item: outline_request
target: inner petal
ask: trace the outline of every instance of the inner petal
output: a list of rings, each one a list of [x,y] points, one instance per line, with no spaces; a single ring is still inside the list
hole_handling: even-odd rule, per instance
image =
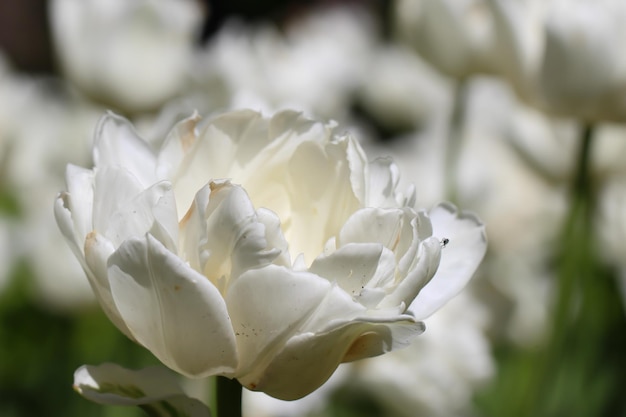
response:
[[[281,246],[277,248],[269,245],[266,236],[266,225],[258,216],[244,189],[227,181],[212,182],[199,191],[190,210],[181,223],[181,252],[193,268],[202,273],[225,294],[232,280],[247,270],[269,264],[280,254],[282,247],[280,236],[276,236],[276,230],[270,230],[272,242],[276,242]],[[272,227],[272,219],[263,214],[263,220]]]

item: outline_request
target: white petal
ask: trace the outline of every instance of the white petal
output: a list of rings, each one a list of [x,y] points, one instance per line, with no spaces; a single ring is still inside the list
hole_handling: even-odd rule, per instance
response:
[[[207,232],[206,215],[205,210],[208,205],[211,189],[208,185],[198,191],[191,206],[183,218],[180,222],[179,233],[179,256],[184,259],[189,263],[190,267],[197,271],[202,271],[204,268],[204,264],[209,255],[206,248],[207,236]],[[215,284],[214,280],[210,280]]]
[[[437,272],[431,281],[423,288],[408,309],[413,312],[418,319],[422,320],[429,316],[462,290],[474,273],[484,256],[487,248],[487,241],[484,226],[476,216],[470,213],[458,213],[456,208],[450,204],[441,204],[433,209],[429,214],[433,225],[433,234],[441,240],[445,238],[449,241],[441,253],[441,260]]]
[[[318,257],[311,265],[309,272],[316,274],[338,284],[343,290],[356,300],[370,306],[374,300],[370,299],[366,302],[360,298],[367,288],[376,288],[388,282],[392,282],[394,278],[395,262],[393,254],[379,243],[351,243],[339,249],[330,255]],[[385,293],[380,292],[381,299]],[[378,304],[379,298],[374,305]]]
[[[288,243],[282,232],[280,220],[274,212],[260,207],[257,212],[258,221],[262,223],[265,227],[265,235],[267,242],[267,246],[279,250],[280,253],[276,259],[274,259],[273,263],[283,266],[291,266],[291,261]]]
[[[324,143],[304,142],[295,150],[287,165],[287,180],[286,189],[290,200],[289,213],[277,213],[282,220],[289,225],[285,233],[293,254],[304,253],[306,261],[310,262],[322,251],[327,240],[335,234],[354,211],[360,208],[361,204],[352,186],[352,174],[347,152],[350,141],[345,137],[343,140]]]
[[[399,235],[403,226],[402,222],[404,215],[403,211],[398,209],[364,208],[354,213],[346,222],[339,233],[338,246],[342,246],[348,243],[356,243],[377,242],[393,250],[399,241]]]
[[[169,248],[173,251],[178,238],[178,226],[175,199],[169,182],[159,182],[144,188],[130,172],[123,167],[112,166],[97,170],[95,177],[95,195],[93,199],[93,228],[99,232],[104,234],[117,246],[130,237],[143,236],[146,232],[150,231]]]
[[[159,182],[144,189],[134,176],[124,168],[116,167],[107,167],[98,171],[95,178],[94,219],[94,229],[104,234],[112,241],[115,246],[119,246],[126,238],[141,236],[150,231],[171,250],[175,250],[178,234],[178,226],[175,199],[169,182]]]
[[[352,188],[355,195],[361,203],[362,206],[366,205],[368,189],[367,188],[369,169],[367,158],[363,149],[357,140],[350,136],[346,136],[345,140],[347,144],[346,153],[347,158],[350,169],[350,176]]]
[[[418,294],[424,289],[426,284],[430,281],[436,272],[440,261],[441,247],[439,240],[433,237],[431,237],[420,243],[416,258],[416,262],[411,268],[408,274],[400,281],[395,289],[383,300],[379,306],[381,308],[388,308],[397,306],[403,304],[407,306],[411,304]]]
[[[170,251],[177,252],[177,248],[179,228],[175,197],[171,187],[171,183],[163,182],[159,182],[149,189],[159,197],[151,208],[154,221],[150,229],[149,233],[165,245]]]
[[[64,192],[64,193],[59,194],[54,203],[54,209],[55,219],[61,232],[66,239],[70,247],[79,261],[84,265],[84,257],[82,245],[82,237],[79,237],[76,231],[74,218],[70,209],[72,200],[72,196],[68,193]]]
[[[289,141],[298,142],[309,140],[315,140],[320,137],[320,130],[321,124],[310,120],[306,118],[299,112],[287,110],[276,113],[271,119],[268,128],[268,136],[275,139],[280,142],[285,142]]]
[[[233,178],[242,165],[246,165],[246,170],[253,172],[259,172],[247,162],[267,143],[267,122],[260,113],[247,110],[225,113],[208,121],[198,134],[194,142],[186,138],[178,147],[184,151],[184,158],[180,159],[176,170],[171,169],[171,179],[175,188],[179,212],[183,214],[191,204],[196,192],[212,180],[228,178]],[[174,146],[171,141],[183,141],[183,137],[172,135],[166,146]],[[164,164],[166,156],[160,157]],[[174,160],[169,163],[175,164]]]
[[[199,191],[192,207],[181,223],[184,253],[190,254],[193,262],[198,264],[204,274],[223,291],[226,291],[221,282],[227,279],[234,280],[242,273],[251,268],[257,268],[268,264],[279,255],[279,249],[267,247],[268,243],[265,237],[265,225],[258,220],[255,210],[243,187],[231,185],[227,180],[219,182],[212,182]]]
[[[369,180],[368,199],[364,206],[385,208],[398,207],[398,204],[395,199],[396,195],[396,191],[399,181],[399,171],[397,166],[388,158],[377,158],[369,164]]]
[[[143,236],[149,231],[153,230],[159,232],[158,239],[171,250],[175,251],[178,235],[178,227],[175,200],[170,184],[166,182],[160,182],[143,191],[127,202],[115,208],[114,212],[109,215],[107,228],[103,231],[116,247],[129,238]]]
[[[147,348],[169,367],[185,375],[194,376],[205,376],[215,374],[227,374],[237,366],[237,355],[234,336],[227,309],[221,294],[206,278],[192,269],[182,260],[170,252],[159,242],[148,234],[145,238],[126,241],[109,259],[109,277],[113,298],[125,322],[137,341]]]
[[[69,196],[66,200],[66,208],[70,211],[74,227],[74,231],[79,241],[84,240],[84,237],[93,229],[93,221],[92,217],[93,209],[93,202],[94,172],[92,171],[69,164],[66,170],[66,180]]]
[[[421,240],[431,235],[432,230],[430,226],[430,222],[424,213],[415,213],[411,208],[395,209],[365,208],[353,214],[341,229],[338,240],[338,245],[345,245],[350,242],[379,242],[394,253],[397,266],[396,275],[400,277],[406,276],[416,261],[418,255],[417,251]],[[378,281],[378,286],[383,287],[391,284],[390,280]],[[388,277],[392,279],[393,275]]]
[[[162,180],[172,180],[176,174],[187,152],[193,147],[196,140],[196,126],[201,119],[198,114],[195,114],[177,123],[168,135],[160,149],[157,160],[157,177]]]
[[[145,189],[133,175],[127,170],[123,168],[115,166],[105,167],[96,171],[95,179],[93,207],[93,230],[103,233],[108,229],[111,217],[122,207],[128,204]]]
[[[186,396],[179,386],[175,375],[170,371],[162,367],[150,367],[135,371],[123,368],[114,364],[109,363],[98,366],[83,366],[77,369],[74,375],[74,389],[86,398],[97,403],[115,405],[135,405],[139,406],[152,416],[159,417],[187,416],[192,417],[210,417],[210,410],[199,401]]]
[[[221,184],[211,183],[212,190],[209,202],[207,224],[208,247],[212,256],[221,252],[221,256],[229,255],[232,263],[232,269],[230,273],[232,279],[249,269],[263,266],[269,263],[278,255],[279,251],[274,248],[267,248],[267,241],[265,237],[265,227],[263,223],[259,222],[253,205],[244,189],[239,186],[233,186],[228,183]],[[211,266],[212,260],[210,257],[204,269],[207,274]]]
[[[325,333],[344,326],[347,323],[360,317],[369,317],[369,312],[363,304],[354,300],[352,296],[337,285],[332,285],[330,290],[319,304],[316,310],[299,329],[299,333]]]
[[[132,124],[127,119],[109,112],[100,119],[96,128],[93,153],[94,163],[97,168],[108,166],[121,166],[127,170],[141,183],[144,188],[156,182],[156,155],[147,143],[137,135]]]
[[[417,258],[417,252],[421,241],[432,236],[432,226],[430,220],[424,211],[419,211],[409,222],[405,219],[405,224],[410,223],[411,233],[404,232],[401,238],[398,251],[401,257],[398,262],[398,273],[402,276],[407,275],[415,263]]]

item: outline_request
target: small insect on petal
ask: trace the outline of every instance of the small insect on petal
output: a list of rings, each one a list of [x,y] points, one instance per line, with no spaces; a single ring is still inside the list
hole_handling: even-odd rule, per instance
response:
[[[450,240],[447,238],[443,238],[440,243],[442,248],[445,248],[448,244]]]

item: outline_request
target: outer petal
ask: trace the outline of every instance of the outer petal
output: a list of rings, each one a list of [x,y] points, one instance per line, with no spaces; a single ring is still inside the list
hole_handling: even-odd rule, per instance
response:
[[[186,396],[178,384],[174,374],[162,367],[151,367],[136,371],[129,370],[111,363],[98,366],[81,366],[74,374],[74,389],[86,398],[100,404],[123,405],[137,405],[153,417],[173,417],[177,416],[198,417],[210,417],[210,410],[198,400]]]
[[[128,204],[138,195],[147,188],[142,185],[131,172],[123,168],[116,166],[108,166],[97,170],[94,179],[93,212],[93,223],[92,228],[102,233],[108,229],[111,218],[120,208]]]
[[[54,204],[54,213],[57,224],[61,232],[66,239],[75,256],[84,268],[84,255],[82,246],[83,236],[79,236],[75,226],[76,221],[70,208],[72,205],[73,196],[66,192],[62,192],[57,197]]]
[[[459,213],[453,205],[444,203],[431,210],[430,215],[433,226],[433,234],[440,239],[448,238],[448,244],[441,250],[441,259],[438,270],[433,278],[420,292],[408,309],[413,312],[418,319],[422,320],[429,316],[462,290],[476,270],[486,252],[487,242],[484,225],[475,215],[463,212]]]
[[[262,391],[277,398],[285,400],[294,400],[307,395],[322,385],[332,374],[340,363],[378,355],[396,348],[403,347],[414,337],[423,332],[423,322],[412,322],[409,316],[399,316],[396,323],[382,324],[354,321],[329,332],[320,334],[304,333],[292,338],[285,347],[274,359],[259,379],[253,380],[244,377],[239,381],[250,389]]]
[[[203,276],[192,269],[149,234],[145,238],[128,240],[109,258],[109,277],[113,298],[123,319],[137,341],[154,353],[164,364],[186,376],[205,376],[215,374],[229,374],[237,365],[237,355],[234,335],[224,300],[218,290]]]
[[[156,155],[147,143],[137,135],[132,124],[127,119],[109,112],[100,119],[97,126],[96,125],[93,156],[96,168],[107,166],[121,166],[130,172],[142,184],[144,188],[156,182]]]
[[[247,388],[265,391],[271,395],[284,399],[295,399],[307,394],[321,385],[332,373],[340,362],[377,355],[389,350],[405,345],[410,337],[423,332],[423,324],[415,322],[412,316],[395,314],[384,317],[369,317],[365,308],[352,300],[345,291],[310,273],[297,272],[271,265],[259,270],[247,271],[233,286],[227,298],[229,309],[238,337],[243,367],[237,371],[237,377]]]
[[[107,317],[127,336],[132,339],[132,335],[122,320],[112,299],[105,266],[109,255],[113,252],[114,248],[108,240],[94,232],[90,232],[85,236],[76,229],[91,228],[91,218],[80,211],[74,213],[71,208],[81,207],[81,205],[88,205],[84,198],[79,198],[83,195],[78,193],[78,204],[70,193],[61,193],[55,202],[54,211],[57,223],[61,231],[82,267],[93,291]],[[86,177],[81,174],[82,180]]]
[[[93,200],[94,172],[89,170],[72,165],[68,165],[66,171],[66,181],[68,188],[67,194],[70,196],[64,198],[66,208],[70,211],[73,224],[73,234],[81,246],[85,236],[93,229]],[[68,237],[65,230],[61,231]]]
[[[98,200],[107,200],[106,206],[107,214],[100,213],[98,217],[102,217],[95,226],[98,231],[105,234],[116,247],[129,238],[142,236],[152,230],[157,233],[156,237],[171,250],[175,251],[178,235],[178,226],[174,193],[171,189],[171,184],[167,182],[160,182],[153,185],[144,190],[138,190],[129,184],[129,192],[138,191],[138,193],[130,195],[128,199],[117,199],[115,191],[119,192],[119,188],[112,188],[118,185],[122,187],[127,183],[123,180],[135,181],[123,171],[114,168],[101,175],[97,175]]]
[[[113,300],[111,289],[108,278],[107,265],[107,261],[115,249],[112,243],[105,237],[96,232],[92,232],[86,237],[84,249],[85,256],[84,260],[86,264],[84,269],[94,292],[103,310],[107,316],[117,328],[121,330],[125,335],[134,340],[133,335],[124,322]]]

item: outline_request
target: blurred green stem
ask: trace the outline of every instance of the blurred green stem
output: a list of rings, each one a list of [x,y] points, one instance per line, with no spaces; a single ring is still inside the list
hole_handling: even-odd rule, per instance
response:
[[[225,377],[218,376],[216,380],[216,408],[215,408],[217,417],[242,417],[242,385],[235,379],[229,379]]]
[[[445,175],[445,185],[446,199],[453,203],[458,203],[457,182],[457,169],[459,156],[464,130],[469,82],[467,79],[460,79],[456,83],[452,100],[452,107],[448,127],[448,135],[446,147]]]
[[[579,387],[577,383],[564,381],[565,367],[574,362],[583,376],[588,374],[593,358],[597,357],[593,344],[598,342],[588,335],[580,337],[579,333],[591,330],[585,328],[585,316],[598,300],[592,300],[591,293],[586,291],[586,287],[593,282],[597,267],[593,244],[592,215],[594,208],[593,191],[591,185],[590,166],[593,125],[585,125],[581,133],[577,170],[574,176],[570,192],[570,210],[565,221],[561,237],[561,254],[559,260],[557,274],[556,296],[552,318],[549,328],[548,344],[536,370],[538,379],[534,388],[534,397],[529,399],[526,405],[531,409],[520,415],[550,415],[551,410],[557,412],[564,400],[561,396],[574,394],[578,389],[585,388],[588,384]],[[569,387],[562,392],[564,385]]]
[[[558,294],[556,302],[553,326],[553,333],[556,341],[563,341],[564,337],[563,333],[567,331],[573,315],[574,298],[577,287],[586,279],[591,279],[588,274],[592,272],[593,255],[592,238],[592,212],[594,207],[589,171],[593,126],[587,125],[583,127],[578,160],[578,168],[572,185],[570,211],[567,218],[561,242],[564,242],[564,251],[558,278]]]

